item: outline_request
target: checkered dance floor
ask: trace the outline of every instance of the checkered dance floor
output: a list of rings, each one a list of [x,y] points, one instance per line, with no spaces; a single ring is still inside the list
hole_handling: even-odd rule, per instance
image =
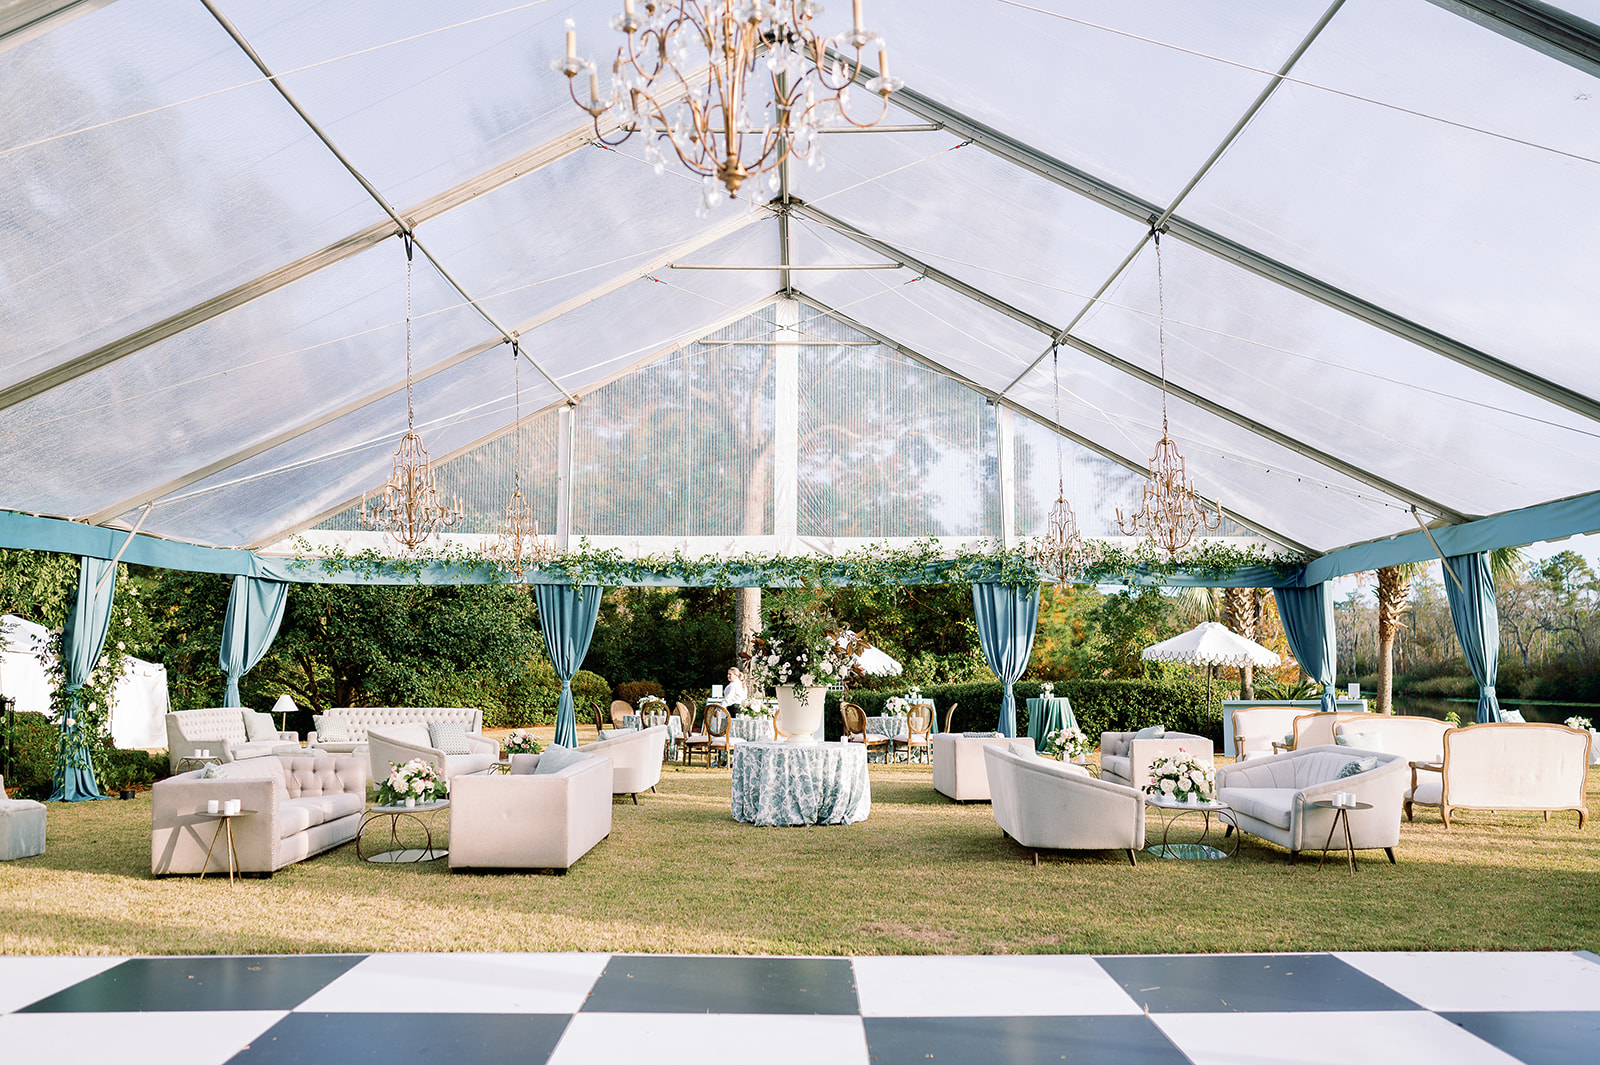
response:
[[[1349,1063],[1574,1065],[1600,1060],[1600,956],[1578,953],[1301,954],[1101,957],[1071,956],[794,958],[555,954],[364,955],[162,958],[0,957],[0,1062],[102,1061],[180,1065],[201,1063],[447,1065],[457,1062],[821,1065],[1040,1065],[1044,1063]]]

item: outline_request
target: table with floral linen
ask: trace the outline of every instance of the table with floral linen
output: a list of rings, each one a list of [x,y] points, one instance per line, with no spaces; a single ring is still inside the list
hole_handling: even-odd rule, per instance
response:
[[[676,746],[682,735],[682,724],[680,718],[675,714],[657,712],[648,714],[633,713],[620,715],[620,728],[641,729],[658,725],[665,725],[668,729],[669,733],[664,755],[665,760],[672,761],[675,757]]]
[[[736,821],[765,826],[792,825],[849,824],[867,819],[871,803],[866,747],[862,744],[836,743],[793,744],[778,742],[750,742],[734,747],[731,754],[731,812]]]
[[[771,741],[775,739],[775,729],[772,717],[739,715],[730,719],[730,737],[748,742],[761,741]]]

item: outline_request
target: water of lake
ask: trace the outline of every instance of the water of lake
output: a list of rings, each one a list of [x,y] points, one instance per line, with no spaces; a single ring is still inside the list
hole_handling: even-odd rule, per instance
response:
[[[1396,697],[1393,701],[1395,715],[1425,716],[1442,719],[1452,710],[1465,722],[1470,724],[1476,715],[1476,700],[1409,698]],[[1521,711],[1526,721],[1562,723],[1567,717],[1578,716],[1588,718],[1592,721],[1600,721],[1600,707],[1582,704],[1528,703],[1511,700],[1501,700],[1502,709],[1516,709]]]

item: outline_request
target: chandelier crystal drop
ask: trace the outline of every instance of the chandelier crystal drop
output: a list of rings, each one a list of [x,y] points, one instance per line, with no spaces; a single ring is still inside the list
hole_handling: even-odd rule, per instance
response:
[[[836,38],[819,38],[811,23],[822,7],[806,0],[624,0],[624,9],[610,24],[626,37],[614,60],[609,95],[602,96],[596,64],[577,55],[574,23],[567,21],[565,56],[551,66],[567,76],[573,102],[593,118],[597,140],[615,147],[637,131],[646,137],[645,157],[661,173],[669,152],[705,182],[704,207],[710,209],[719,198],[718,184],[734,199],[746,178],[772,171],[771,188],[779,165],[791,156],[821,168],[820,131],[836,125],[869,128],[886,116],[889,95],[905,83],[887,73],[887,49],[878,33],[864,28],[861,0],[854,0],[852,29]],[[878,74],[864,85],[878,102],[852,114],[850,87],[864,69],[863,49],[877,43]],[[756,99],[752,79],[759,78],[758,63],[770,78],[770,95]],[[578,74],[587,72],[587,98],[580,97]],[[615,126],[603,129],[602,120],[609,114]]]
[[[415,429],[412,384],[412,276],[414,241],[411,233],[401,234],[407,258],[405,336],[407,412],[408,429],[394,453],[391,477],[383,486],[380,500],[370,501],[364,493],[359,514],[361,523],[368,528],[382,531],[404,549],[413,552],[442,528],[451,528],[461,523],[464,517],[459,497],[447,506],[439,496],[428,453]]]
[[[1146,535],[1171,555],[1175,555],[1199,533],[1219,531],[1222,523],[1222,507],[1208,508],[1195,491],[1186,471],[1185,462],[1168,430],[1167,398],[1165,368],[1165,326],[1162,264],[1159,229],[1152,227],[1156,255],[1158,288],[1158,319],[1162,405],[1162,434],[1149,465],[1149,481],[1145,484],[1141,509],[1126,519],[1119,507],[1115,517],[1124,535]]]
[[[515,411],[514,428],[513,491],[503,513],[496,540],[487,551],[489,558],[519,580],[529,569],[538,569],[555,559],[559,553],[554,544],[541,536],[538,524],[520,486],[520,455],[521,433],[520,400],[520,370],[521,354],[519,345],[513,341]]]
[[[1028,550],[1028,559],[1032,565],[1056,584],[1069,583],[1081,577],[1098,558],[1098,551],[1081,537],[1075,513],[1065,497],[1062,440],[1057,432],[1058,497],[1048,515],[1045,535]],[[1055,392],[1054,407],[1055,422],[1058,428],[1061,424],[1059,397],[1059,349],[1053,349],[1052,354]]]

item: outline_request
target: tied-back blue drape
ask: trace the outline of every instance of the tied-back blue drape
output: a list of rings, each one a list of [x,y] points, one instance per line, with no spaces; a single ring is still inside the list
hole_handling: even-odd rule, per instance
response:
[[[1274,591],[1280,617],[1291,652],[1307,675],[1323,686],[1320,711],[1332,712],[1337,709],[1334,685],[1336,676],[1336,650],[1332,586],[1326,582],[1307,588],[1279,588]]]
[[[236,575],[233,581],[219,652],[219,664],[227,676],[224,706],[240,707],[239,679],[259,662],[275,638],[284,616],[288,590],[287,583]]]
[[[575,586],[563,584],[535,584],[534,589],[544,641],[553,667],[562,683],[559,701],[554,742],[567,747],[576,746],[576,714],[570,681],[585,658],[594,630],[603,589],[595,586]]]
[[[78,693],[93,671],[103,649],[111,621],[115,588],[115,564],[110,560],[81,556],[78,585],[63,633],[61,653],[64,669],[65,709],[58,723],[61,733],[50,801],[77,801],[104,798],[98,787],[81,717]]]
[[[1500,637],[1494,585],[1487,552],[1449,557],[1444,561],[1460,582],[1461,588],[1446,574],[1445,587],[1454,627],[1466,661],[1480,688],[1476,718],[1477,723],[1498,722],[1502,717],[1496,694]]]
[[[1018,587],[988,583],[976,583],[972,586],[975,619],[985,660],[1005,687],[997,729],[1006,737],[1016,736],[1016,715],[1013,685],[1026,669],[1036,629],[1040,594],[1038,585]]]

